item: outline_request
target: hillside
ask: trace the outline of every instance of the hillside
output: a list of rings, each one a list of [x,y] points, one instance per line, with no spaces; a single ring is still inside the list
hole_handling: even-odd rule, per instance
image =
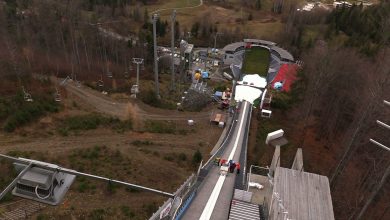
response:
[[[223,130],[209,123],[210,115],[220,111],[218,102],[207,102],[200,111],[177,111],[178,104],[191,84],[187,79],[191,72],[178,74],[172,88],[169,61],[158,62],[161,100],[156,96],[153,69],[154,61],[151,16],[154,11],[160,14],[156,25],[158,46],[170,47],[172,9],[176,8],[175,45],[180,48],[179,42],[183,39],[206,51],[248,38],[270,40],[289,51],[301,62],[297,80],[289,93],[273,91],[272,119],[261,118],[259,110],[254,109],[249,138],[248,165],[269,166],[274,149],[264,143],[267,133],[281,128],[285,130],[289,144],[282,147],[281,166],[290,167],[297,148],[303,148],[305,171],[327,176],[330,181],[335,219],[389,219],[390,187],[389,181],[390,153],[368,141],[372,138],[390,147],[389,131],[377,125],[376,119],[389,123],[390,108],[383,104],[383,100],[390,100],[390,62],[389,45],[390,10],[388,1],[381,1],[369,7],[356,5],[334,9],[315,8],[311,11],[298,11],[306,1],[286,1],[282,7],[274,0],[120,0],[94,1],[80,0],[0,1],[0,153],[46,161],[69,168],[143,185],[173,193],[198,167],[201,160],[207,160],[210,152],[220,137]],[[44,208],[29,218],[38,219],[147,219],[166,199],[153,194],[132,190],[84,178],[77,178],[61,206]],[[268,69],[269,51],[254,47],[247,51],[243,72],[265,76]],[[11,163],[0,160],[0,190],[4,188],[16,175]],[[136,57],[145,59],[140,68],[140,93],[136,99],[131,98],[131,88],[136,82],[136,66],[131,60]],[[0,215],[13,209],[13,204],[23,204],[24,200],[9,194],[0,203]],[[210,80],[206,82],[212,93],[231,87],[231,82],[220,76],[217,81]],[[224,72],[223,68],[210,68],[210,74]],[[194,126],[187,125],[190,118],[196,122]]]

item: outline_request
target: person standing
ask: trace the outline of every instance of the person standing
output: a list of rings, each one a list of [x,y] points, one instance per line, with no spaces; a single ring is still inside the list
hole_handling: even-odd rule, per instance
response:
[[[234,171],[236,167],[236,163],[233,162],[231,165],[231,173],[234,173]]]
[[[237,171],[237,176],[240,172],[240,165],[237,161],[236,165]]]

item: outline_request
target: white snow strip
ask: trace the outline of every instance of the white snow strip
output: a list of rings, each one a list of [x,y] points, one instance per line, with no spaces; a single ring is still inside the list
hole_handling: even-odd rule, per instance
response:
[[[243,100],[250,102],[252,105],[257,98],[261,97],[262,93],[263,92],[259,89],[244,85],[237,85],[235,89],[236,89],[235,94],[235,99],[237,102],[241,101],[245,101]]]
[[[208,220],[210,219],[220,193],[224,182],[226,178],[225,174],[224,176],[219,177],[217,182],[213,190],[205,207],[201,215],[200,220]],[[227,161],[232,160],[238,145],[238,141],[239,141],[241,135],[241,131],[244,123],[244,119],[245,113],[247,106],[248,102],[245,102],[241,117],[237,136],[236,137],[233,148],[229,156]]]
[[[261,88],[265,88],[267,86],[267,82],[265,78],[262,77],[257,74],[249,74],[251,75],[246,75],[244,76],[242,81],[238,81],[237,84],[240,85],[248,85],[254,87]]]

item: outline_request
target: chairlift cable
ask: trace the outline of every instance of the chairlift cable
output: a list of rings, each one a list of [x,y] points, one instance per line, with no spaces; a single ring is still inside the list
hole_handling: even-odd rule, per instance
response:
[[[28,159],[26,160],[2,154],[0,154],[0,158],[8,159],[9,160],[31,166],[43,168],[43,169],[52,171],[65,173],[78,176],[82,176],[110,182],[127,186],[128,187],[138,189],[155,193],[164,196],[172,198],[175,196],[174,194],[155,189],[142,186],[125,182],[124,181],[116,180],[105,177],[95,175],[86,173],[83,173],[78,171],[60,167],[54,168],[38,162],[29,160]]]

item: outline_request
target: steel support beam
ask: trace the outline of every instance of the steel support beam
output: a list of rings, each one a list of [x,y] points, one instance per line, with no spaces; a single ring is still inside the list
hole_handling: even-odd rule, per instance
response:
[[[390,148],[389,148],[386,146],[372,139],[369,139],[370,142],[388,151],[390,151]]]
[[[390,125],[387,124],[378,120],[377,121],[376,120],[377,124],[387,129],[390,129]]]
[[[18,175],[0,194],[0,200],[9,192],[15,187],[13,186],[16,186],[18,180],[32,167],[32,163],[30,162]]]

